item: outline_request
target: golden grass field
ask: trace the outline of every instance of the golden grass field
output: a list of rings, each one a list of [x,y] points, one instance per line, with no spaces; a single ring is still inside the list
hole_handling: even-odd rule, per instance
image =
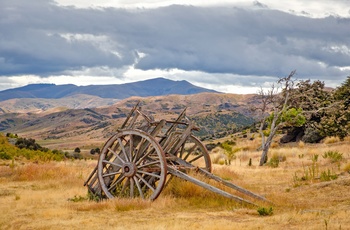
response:
[[[285,159],[276,169],[268,166],[258,167],[260,152],[255,150],[259,143],[259,139],[252,141],[239,141],[237,146],[241,147],[231,165],[213,164],[215,174],[236,184],[266,197],[273,205],[256,201],[259,206],[273,209],[273,214],[268,216],[260,216],[256,207],[245,206],[202,189],[192,184],[175,179],[155,201],[117,199],[98,202],[86,200],[87,190],[83,183],[96,164],[96,160],[69,160],[61,162],[30,162],[22,160],[8,161],[0,161],[0,229],[160,229],[211,229],[318,229],[350,229],[350,137],[343,141],[329,139],[320,144],[310,145],[301,143],[292,145],[279,146],[275,143],[268,156],[276,155]],[[343,154],[343,159],[335,162],[321,156],[328,151],[337,151]],[[218,159],[221,153],[221,149],[214,149],[211,154],[213,159]],[[322,174],[328,176],[337,176],[335,180],[326,181],[320,180]],[[250,158],[252,159],[252,166],[247,166]],[[315,162],[315,155],[319,156]]]

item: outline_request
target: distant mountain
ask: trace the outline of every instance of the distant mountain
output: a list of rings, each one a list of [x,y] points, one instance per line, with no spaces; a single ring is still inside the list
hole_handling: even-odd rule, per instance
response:
[[[56,99],[79,94],[84,94],[96,96],[104,98],[124,99],[133,96],[139,96],[143,97],[152,96],[157,96],[174,94],[183,95],[195,94],[203,92],[217,92],[215,91],[195,86],[185,80],[179,81],[174,81],[163,78],[156,78],[148,80],[131,83],[108,85],[100,85],[78,86],[71,84],[62,85],[48,84],[32,84],[22,87],[0,91],[0,101],[2,101],[17,98],[37,98]]]

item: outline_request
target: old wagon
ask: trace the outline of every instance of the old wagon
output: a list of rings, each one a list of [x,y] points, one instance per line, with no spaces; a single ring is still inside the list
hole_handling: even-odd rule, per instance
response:
[[[212,168],[210,156],[205,146],[198,138],[193,135],[193,131],[198,129],[193,122],[188,119],[185,113],[186,108],[178,115],[177,119],[171,120],[162,119],[157,121],[151,116],[145,114],[137,102],[126,118],[120,129],[106,141],[101,151],[99,158],[98,163],[87,179],[84,185],[88,187],[89,192],[100,198],[128,197],[129,198],[140,197],[144,199],[154,200],[159,196],[163,189],[173,176],[181,178],[216,193],[242,203],[254,204],[253,202],[227,192],[201,180],[192,175],[199,173],[228,187],[238,191],[252,198],[267,201],[265,198],[212,174]]]

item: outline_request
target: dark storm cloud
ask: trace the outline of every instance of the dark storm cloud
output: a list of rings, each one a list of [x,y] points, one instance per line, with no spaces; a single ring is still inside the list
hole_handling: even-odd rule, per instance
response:
[[[231,7],[199,7],[174,5],[162,8],[129,10],[112,8],[88,9],[79,9],[71,7],[60,7],[49,1],[39,0],[33,1],[3,0],[0,4],[0,76],[6,76],[24,74],[34,74],[42,76],[58,74],[68,70],[76,70],[86,67],[106,66],[112,68],[118,68],[134,64],[139,52],[147,55],[137,62],[136,67],[143,70],[176,68],[190,71],[194,70],[211,73],[231,73],[241,75],[276,76],[286,75],[295,68],[305,78],[320,77],[344,78],[349,72],[340,71],[339,67],[350,66],[350,19],[331,17],[316,19],[294,15],[274,10],[266,9],[250,10]]]

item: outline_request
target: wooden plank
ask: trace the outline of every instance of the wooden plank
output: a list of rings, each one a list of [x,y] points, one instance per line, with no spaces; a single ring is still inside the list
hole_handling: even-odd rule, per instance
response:
[[[203,182],[186,174],[182,172],[177,170],[170,166],[168,166],[167,169],[169,173],[173,175],[195,184],[208,190],[228,198],[232,199],[241,203],[241,204],[244,203],[249,204],[255,206],[259,206],[249,201],[237,196],[231,194],[227,192],[217,188],[213,186]]]
[[[261,200],[266,202],[271,203],[271,202],[266,199],[266,198],[256,194],[239,186],[234,184],[215,175],[203,169],[197,167],[180,158],[178,158],[177,157],[176,162],[181,165],[190,167],[191,166],[197,170],[199,172],[203,174],[209,178],[214,180],[225,185],[226,186],[236,190],[240,192],[253,198]]]
[[[137,108],[140,102],[139,100],[137,103],[133,108],[126,119],[125,120],[120,129],[126,128],[125,127],[128,121],[134,112]]]
[[[209,178],[214,180],[238,191],[244,194],[257,199],[265,201],[271,203],[265,197],[258,195],[254,193],[239,186],[232,183],[217,176],[204,170],[200,168],[198,168],[198,171],[205,175]]]

